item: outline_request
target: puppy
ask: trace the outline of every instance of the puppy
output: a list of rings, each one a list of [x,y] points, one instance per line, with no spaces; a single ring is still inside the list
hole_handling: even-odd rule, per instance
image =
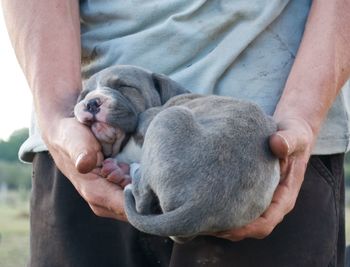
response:
[[[141,145],[143,141],[143,137],[152,116],[143,117],[142,121],[139,123],[139,115],[152,107],[157,107],[162,105],[173,96],[190,92],[173,81],[164,75],[152,73],[144,69],[132,66],[124,65],[119,65],[105,69],[88,79],[83,85],[83,90],[80,95],[74,110],[74,114],[78,121],[90,127],[92,131],[101,144],[103,153],[107,157],[114,157],[118,154],[122,147],[126,146],[124,153],[117,155],[122,161],[128,163],[139,162]],[[151,115],[151,112],[146,113]]]
[[[91,126],[94,133],[101,143],[106,156],[113,156],[120,151],[128,163],[139,162],[140,166],[131,168],[132,184],[125,188],[125,209],[129,222],[139,230],[152,234],[164,236],[172,236],[175,241],[183,242],[199,234],[220,231],[243,226],[260,216],[271,202],[272,196],[280,178],[278,160],[271,154],[268,144],[268,137],[276,131],[276,124],[257,105],[229,97],[186,94],[186,90],[163,76],[154,76],[166,81],[166,88],[174,92],[161,93],[165,89],[143,81],[151,81],[152,74],[144,70],[120,66],[94,76],[82,94],[75,111],[78,120]],[[138,74],[137,82],[125,84],[118,82],[109,83],[101,82],[111,76],[118,77],[119,82],[125,76],[133,79],[133,73],[129,77],[129,72]],[[98,97],[97,107],[90,107],[88,104]],[[152,100],[148,92],[159,92],[153,96],[157,101]],[[143,147],[138,151],[129,147]],[[128,159],[125,154],[131,155]]]

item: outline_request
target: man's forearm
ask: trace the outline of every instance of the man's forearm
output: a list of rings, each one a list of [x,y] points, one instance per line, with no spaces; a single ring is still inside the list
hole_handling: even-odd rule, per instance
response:
[[[285,89],[274,115],[277,121],[287,118],[301,118],[309,124],[315,136],[316,136],[327,113],[341,87],[349,77],[350,73],[350,52],[349,48],[350,38],[350,32],[349,28],[350,18],[350,1],[346,0],[336,0],[332,1],[324,0],[314,0],[312,6],[302,42],[294,64],[286,84]]]
[[[65,116],[71,113],[74,104],[81,87],[80,64],[80,27],[78,1],[62,0],[36,0],[23,2],[19,0],[2,0],[4,14],[10,37],[18,59],[26,77],[33,94],[36,111],[42,128],[48,128],[55,119],[60,116]]]

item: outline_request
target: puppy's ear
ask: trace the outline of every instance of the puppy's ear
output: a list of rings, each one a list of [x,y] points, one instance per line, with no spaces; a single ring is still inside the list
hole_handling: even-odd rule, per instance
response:
[[[107,116],[107,120],[110,124],[114,125],[118,125],[118,127],[122,129],[125,133],[130,133],[135,131],[137,126],[137,120],[138,112],[135,107],[135,103],[132,102],[119,91],[112,91],[111,97],[115,99],[117,104],[111,108]]]
[[[162,105],[168,101],[168,100],[174,96],[181,94],[190,93],[190,91],[185,89],[181,85],[169,78],[165,75],[156,73],[152,73],[152,79],[154,86],[160,97],[161,103]]]

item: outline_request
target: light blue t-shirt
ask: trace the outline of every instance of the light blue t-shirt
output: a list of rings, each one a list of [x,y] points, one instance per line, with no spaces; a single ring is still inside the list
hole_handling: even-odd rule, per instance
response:
[[[117,64],[137,65],[155,72],[166,74],[188,89],[196,93],[227,95],[252,101],[260,105],[265,112],[272,115],[282,92],[299,46],[312,0],[173,0],[169,1],[153,0],[80,0],[82,55],[82,74],[84,79],[109,66]],[[322,129],[313,154],[328,154],[344,152],[349,148],[350,129],[349,124],[349,112],[350,90],[348,85],[342,91],[335,102]],[[30,160],[32,153],[43,149],[38,132],[34,127],[33,136],[25,143],[20,152],[22,159]]]

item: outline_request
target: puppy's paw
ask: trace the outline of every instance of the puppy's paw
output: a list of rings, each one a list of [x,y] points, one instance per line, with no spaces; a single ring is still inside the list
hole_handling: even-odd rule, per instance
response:
[[[107,158],[109,159],[104,160],[103,165],[101,169],[101,176],[105,177],[109,181],[117,184],[123,188],[127,185],[131,183],[131,178],[129,174],[129,168],[128,164],[122,163],[118,163],[115,159],[111,158]]]

